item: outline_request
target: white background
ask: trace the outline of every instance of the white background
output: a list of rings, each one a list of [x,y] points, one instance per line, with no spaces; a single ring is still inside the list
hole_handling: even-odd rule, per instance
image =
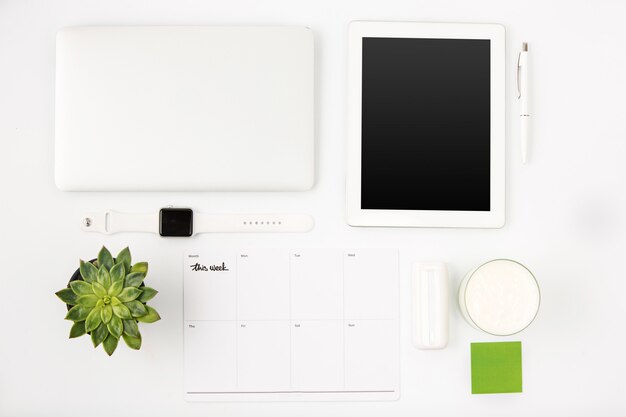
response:
[[[494,416],[623,415],[626,411],[625,355],[626,283],[622,262],[626,241],[626,166],[623,162],[626,151],[626,3],[617,1],[365,1],[181,1],[147,0],[1,1],[0,7],[0,416],[144,415],[162,416],[313,416]],[[97,24],[295,24],[311,26],[316,36],[317,183],[311,192],[297,193],[67,193],[56,190],[53,180],[54,68],[55,31],[62,26]],[[182,377],[182,255],[187,249],[225,247],[325,247],[397,247],[401,249],[401,401],[386,403],[184,403]],[[344,198],[347,34],[348,21],[357,19],[474,22],[498,22],[507,27],[507,225],[501,230],[387,229],[350,228],[345,222]],[[449,262],[454,289],[465,272],[487,259],[507,256],[525,263],[538,277],[544,299],[536,323],[516,337],[496,339],[469,327],[452,303],[449,347],[440,351],[418,351],[409,344],[409,268],[412,261],[431,259]],[[142,328],[144,346],[138,353],[121,346],[111,359],[85,339],[67,340],[70,323],[62,319],[66,308],[54,295],[78,265],[78,258],[92,258],[104,243],[114,252],[129,244],[135,259],[150,261],[149,283],[161,292],[152,302],[164,319]],[[123,234],[108,237],[80,232],[78,224],[82,211],[110,208],[129,211],[154,211],[168,203],[210,212],[311,212],[318,222],[314,232],[300,235],[200,235],[191,239],[162,239],[155,235]],[[471,396],[469,342],[521,339],[523,346],[524,393]],[[522,41],[531,43],[534,134],[529,166],[521,166],[514,78],[516,57]],[[189,155],[192,163],[210,163],[200,155]]]

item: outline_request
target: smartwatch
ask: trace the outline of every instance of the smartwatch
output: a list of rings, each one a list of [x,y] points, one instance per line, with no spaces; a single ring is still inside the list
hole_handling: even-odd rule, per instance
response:
[[[98,213],[90,213],[84,216],[81,221],[81,229],[85,231],[112,234],[122,232],[140,232],[157,233],[163,237],[190,237],[195,234],[203,233],[260,232],[308,232],[314,227],[314,220],[310,215],[302,214],[257,214],[253,215],[233,214],[217,214],[195,213],[189,208],[181,208],[167,207],[162,209],[157,213],[126,213],[110,210]]]

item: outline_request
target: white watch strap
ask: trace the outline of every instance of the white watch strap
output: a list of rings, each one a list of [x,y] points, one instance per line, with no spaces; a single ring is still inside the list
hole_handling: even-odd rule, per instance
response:
[[[302,214],[253,214],[249,215],[237,214],[216,214],[194,213],[194,220],[193,229],[194,233],[217,233],[246,232],[251,233],[276,232],[274,233],[287,232],[309,232],[314,226],[314,220],[310,215]]]
[[[277,233],[284,232],[309,232],[314,226],[314,220],[310,215],[302,214],[269,214],[265,215],[261,214],[246,215],[240,214],[210,214],[193,212],[193,234],[204,233],[234,233],[241,232],[254,233],[273,232]],[[99,213],[90,213],[84,216],[81,221],[81,229],[85,231],[112,234],[120,232],[140,232],[159,233],[159,213],[124,213],[111,210]]]
[[[82,230],[90,232],[97,232],[107,234],[112,234],[125,231],[142,232],[159,233],[159,213],[124,213],[111,210],[106,210],[105,212],[97,213],[90,213],[84,216],[81,221],[81,226]]]

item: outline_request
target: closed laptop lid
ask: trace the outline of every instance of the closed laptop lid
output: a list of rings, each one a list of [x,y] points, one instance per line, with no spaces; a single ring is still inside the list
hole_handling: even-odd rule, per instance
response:
[[[61,29],[57,36],[55,134],[55,174],[57,187],[64,190],[146,190],[284,191],[311,189],[314,179],[314,52],[312,31],[303,27],[74,27]]]

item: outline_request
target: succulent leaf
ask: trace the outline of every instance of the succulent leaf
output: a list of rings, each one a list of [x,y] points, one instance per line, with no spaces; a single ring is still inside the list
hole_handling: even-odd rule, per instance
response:
[[[130,272],[139,272],[145,274],[143,275],[147,275],[148,271],[148,263],[146,262],[138,262],[131,267]]]
[[[131,256],[130,251],[128,247],[126,247],[119,252],[115,260],[116,264],[123,264],[125,268],[125,271],[130,271],[131,263]]]
[[[124,282],[124,278],[126,273],[124,263],[120,263],[115,265],[111,268],[110,273],[111,282],[113,283],[119,281],[120,281]]]
[[[139,350],[141,346],[141,341],[142,343],[141,337],[136,337],[130,336],[124,333],[122,336],[127,346],[135,350]]]
[[[99,299],[96,304],[96,308],[103,308],[105,305],[102,299]]]
[[[77,300],[78,296],[73,292],[71,288],[65,288],[55,293],[59,299],[60,299],[67,304],[72,305],[73,305],[77,304]]]
[[[140,289],[142,290],[142,294],[136,299],[140,301],[140,302],[145,303],[153,298],[158,292],[158,291],[150,287],[144,286],[144,287]]]
[[[137,323],[134,319],[129,319],[131,320],[123,320],[123,330],[124,334],[134,337],[140,337],[139,329]]]
[[[107,291],[100,283],[96,282],[92,283],[94,284],[91,284],[93,292],[97,297],[102,298],[106,296],[107,295]]]
[[[138,317],[146,315],[148,312],[145,305],[139,301],[135,300],[123,304],[127,307],[128,307],[133,317]]]
[[[111,285],[108,290],[108,295],[114,297],[119,295],[122,291],[124,287],[124,279],[122,278],[122,279],[117,281],[113,281]]]
[[[65,318],[65,319],[75,321],[75,322],[85,320],[87,316],[92,309],[92,308],[87,307],[80,305],[76,305],[70,309],[67,314]]]
[[[77,298],[77,304],[79,304],[83,306],[91,308],[95,307],[99,299],[95,294],[90,294],[86,295],[83,295]]]
[[[122,320],[118,317],[114,315],[112,315],[111,320],[107,323],[107,327],[108,329],[110,334],[117,338],[119,338],[123,332],[123,327]]]
[[[80,321],[74,323],[70,331],[69,339],[70,338],[74,338],[79,337],[85,334],[86,333],[85,326],[85,321]]]
[[[132,319],[132,316],[130,310],[124,304],[120,304],[118,305],[113,305],[112,307],[114,315],[122,319]]]
[[[101,317],[101,308],[96,307],[90,312],[85,321],[85,328],[86,332],[90,332],[96,329],[101,323],[102,322]]]
[[[103,347],[106,353],[110,356],[112,355],[116,348],[118,344],[118,339],[116,338],[111,334],[109,334],[106,338],[103,343]]]
[[[91,332],[91,339],[94,346],[94,348],[104,341],[109,334],[107,327],[104,323],[101,323],[95,330]]]
[[[136,317],[137,320],[141,322],[148,323],[152,323],[157,321],[161,319],[158,313],[155,309],[150,306],[145,306],[148,311],[146,315],[138,317]]]
[[[78,280],[77,281],[73,281],[69,284],[73,292],[78,296],[92,294],[94,293],[92,287],[92,285],[84,281]]]
[[[97,282],[105,288],[107,291],[111,284],[111,280],[109,271],[103,266],[102,265],[98,271]]]
[[[98,255],[97,259],[101,269],[102,265],[103,266],[108,270],[110,270],[113,265],[113,258],[111,254],[107,248],[103,246]]]
[[[136,288],[140,286],[142,282],[145,277],[145,274],[140,272],[132,272],[126,276],[125,281],[125,287],[134,287]]]
[[[102,308],[101,313],[101,319],[103,323],[108,324],[110,321],[113,315],[112,308],[110,305],[106,305]]]
[[[127,302],[134,300],[140,295],[142,291],[136,288],[132,287],[127,287],[122,290],[122,291],[117,297],[120,301],[124,303]]]
[[[89,283],[95,282],[97,278],[97,268],[90,262],[86,262],[80,259],[80,269],[79,267],[80,274],[84,280]]]

